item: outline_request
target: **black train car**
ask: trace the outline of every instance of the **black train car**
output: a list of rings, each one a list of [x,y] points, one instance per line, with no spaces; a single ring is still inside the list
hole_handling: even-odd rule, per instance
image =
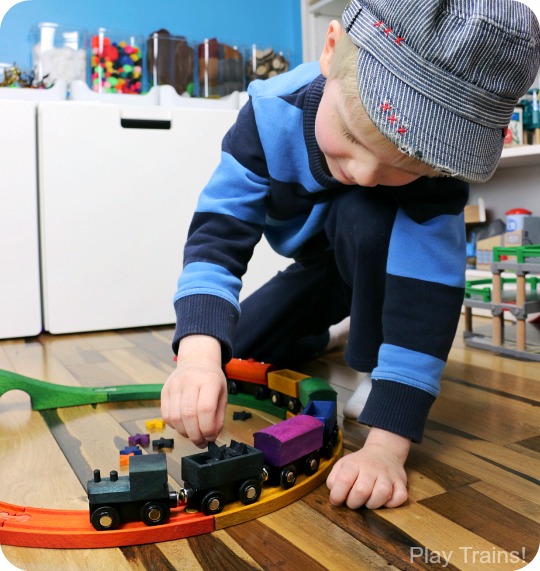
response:
[[[206,515],[216,514],[221,512],[226,503],[238,500],[245,504],[255,503],[259,499],[261,492],[261,485],[265,478],[263,452],[244,443],[231,440],[230,446],[218,446],[210,441],[207,452],[182,457],[181,467],[184,486],[180,493],[181,501],[187,503],[187,509],[194,509],[202,511]]]
[[[150,526],[165,523],[170,517],[170,508],[178,506],[178,493],[172,490],[168,485],[167,462],[166,455],[161,454],[130,456],[129,469],[129,476],[123,476],[119,477],[117,471],[111,471],[109,478],[101,478],[100,470],[94,470],[94,478],[88,482],[87,489],[89,502],[90,520],[95,529],[99,531],[115,529],[121,522],[140,520]]]

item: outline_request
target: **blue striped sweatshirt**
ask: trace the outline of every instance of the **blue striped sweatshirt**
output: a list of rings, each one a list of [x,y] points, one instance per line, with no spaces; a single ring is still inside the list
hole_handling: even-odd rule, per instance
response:
[[[325,172],[315,136],[315,118],[325,83],[317,62],[301,65],[292,71],[265,81],[253,81],[249,87],[249,100],[240,110],[237,120],[223,140],[220,163],[201,194],[193,217],[184,251],[184,264],[174,299],[177,322],[173,342],[175,354],[182,337],[194,334],[210,335],[221,342],[223,363],[232,357],[234,333],[240,310],[239,297],[243,276],[256,245],[263,235],[277,253],[292,258],[302,255],[311,244],[310,240],[322,231],[332,196],[344,186]],[[439,194],[431,192],[429,201],[421,190],[416,195],[414,189],[423,185],[420,180],[410,185],[396,216],[389,246],[383,315],[384,339],[379,351],[378,364],[372,372],[373,387],[360,421],[419,441],[431,405],[438,394],[440,380],[455,332],[461,306],[465,275],[465,230],[463,210],[469,192],[466,183],[450,179],[433,179],[447,190]]]

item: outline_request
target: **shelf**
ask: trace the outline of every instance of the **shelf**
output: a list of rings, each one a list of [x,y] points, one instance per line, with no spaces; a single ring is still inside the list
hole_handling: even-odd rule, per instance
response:
[[[522,167],[527,166],[540,165],[540,145],[525,145],[520,146],[504,148],[499,163],[498,168]]]

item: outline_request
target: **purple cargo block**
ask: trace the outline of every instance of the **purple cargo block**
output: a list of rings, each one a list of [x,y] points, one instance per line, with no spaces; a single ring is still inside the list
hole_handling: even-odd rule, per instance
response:
[[[130,446],[139,445],[143,446],[144,447],[148,447],[150,442],[150,438],[149,434],[140,434],[138,433],[136,434],[128,437],[128,442]]]
[[[313,417],[305,415],[298,415],[254,433],[254,446],[263,452],[265,462],[276,467],[282,467],[307,455],[323,446],[323,422]]]

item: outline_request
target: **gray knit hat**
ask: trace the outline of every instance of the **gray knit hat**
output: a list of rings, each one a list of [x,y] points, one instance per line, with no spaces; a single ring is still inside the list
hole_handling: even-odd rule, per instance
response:
[[[473,182],[483,182],[489,179],[497,166],[503,146],[504,133],[516,104],[532,85],[540,65],[540,29],[535,14],[524,4],[516,0],[351,0],[343,13],[343,25],[352,41],[359,47],[357,78],[360,98],[367,113],[378,129],[404,152],[418,158],[441,172]]]

